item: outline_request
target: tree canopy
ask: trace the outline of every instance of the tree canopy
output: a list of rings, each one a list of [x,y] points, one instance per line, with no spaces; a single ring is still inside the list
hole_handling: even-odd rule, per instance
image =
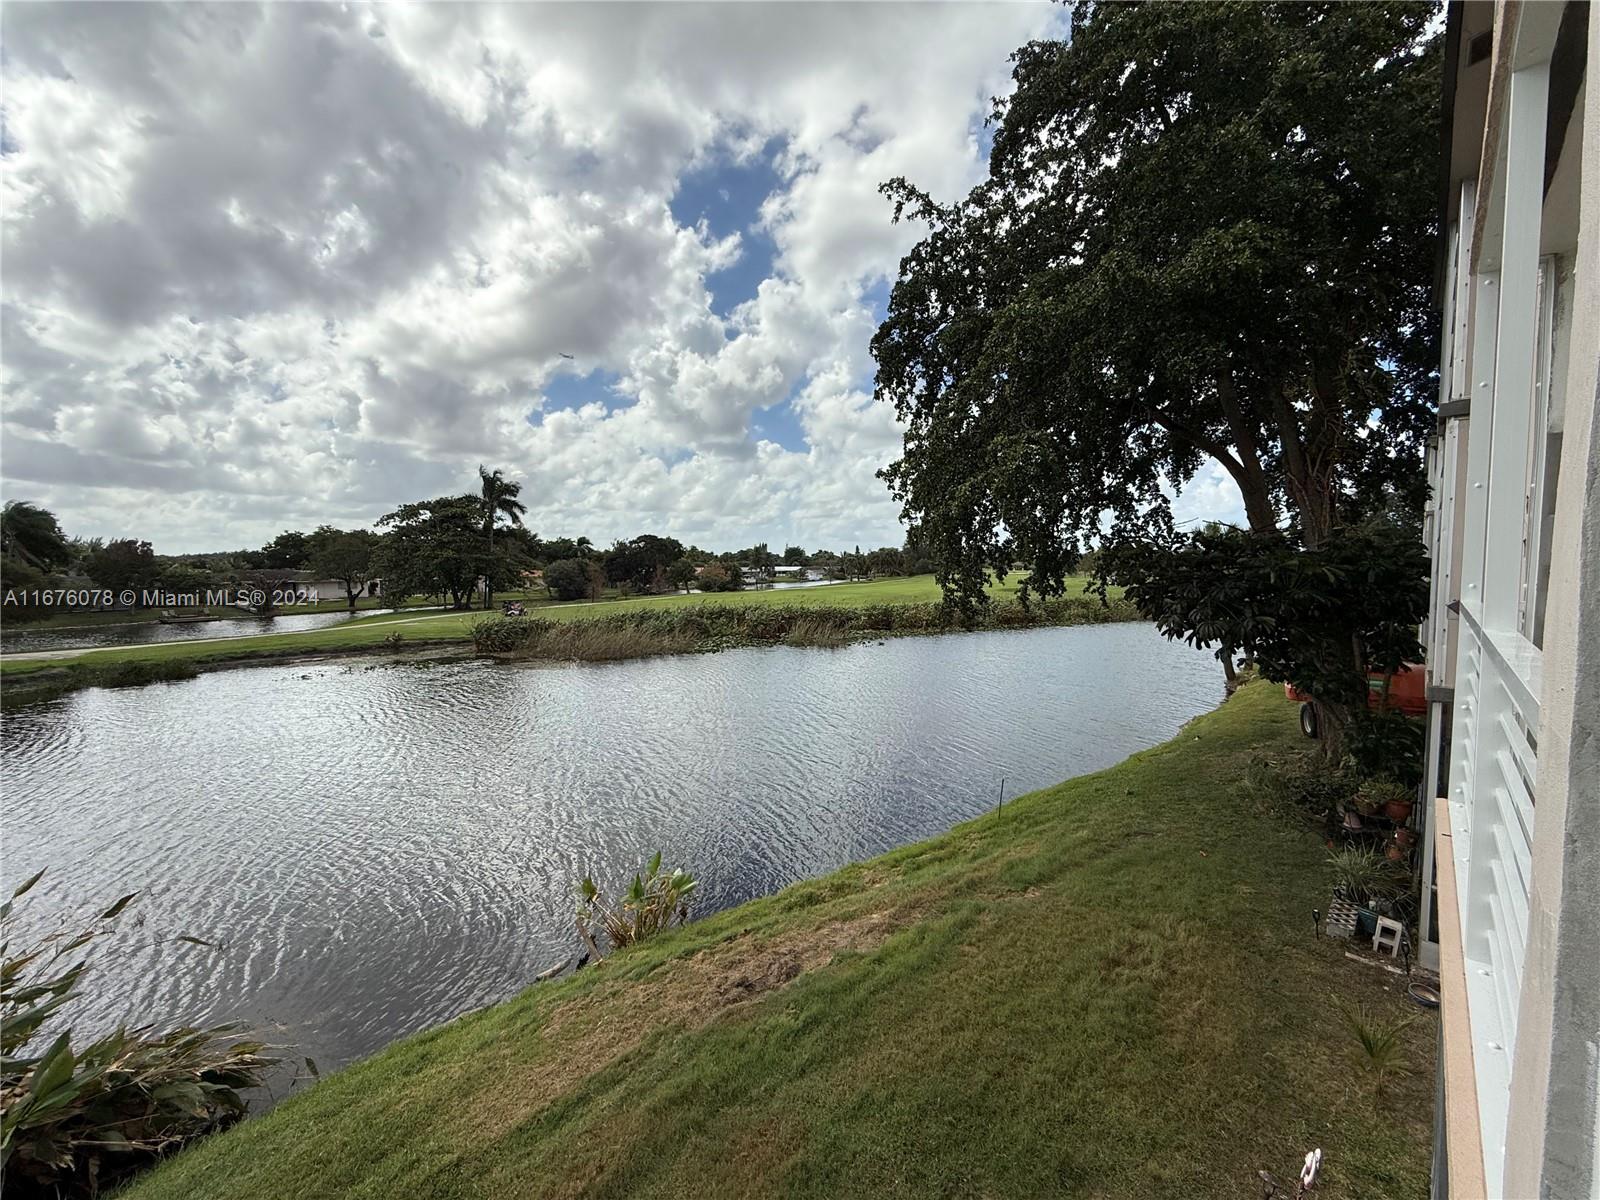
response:
[[[1015,94],[998,104],[989,178],[961,201],[944,206],[901,178],[885,186],[897,215],[925,222],[929,233],[905,258],[874,346],[878,396],[894,404],[907,427],[903,456],[882,473],[936,560],[941,583],[963,604],[981,603],[986,574],[1028,560],[1030,588],[1054,593],[1093,544],[1172,535],[1170,493],[1213,459],[1238,483],[1252,530],[1290,528],[1309,549],[1396,492],[1417,497],[1436,358],[1430,287],[1440,54],[1426,35],[1431,7],[1417,4],[1078,4],[1073,7],[1071,40],[1030,42],[1015,54]]]
[[[329,526],[321,526],[308,539],[310,569],[315,574],[340,582],[344,587],[348,604],[352,609],[365,584],[374,577],[373,568],[374,554],[378,541],[378,536],[368,530],[342,531]]]
[[[396,602],[408,595],[434,594],[448,597],[455,608],[466,607],[486,564],[483,505],[480,497],[464,494],[404,505],[377,521],[389,530],[378,556],[377,570],[383,579],[385,594]]]
[[[72,558],[71,546],[53,513],[29,501],[13,500],[5,503],[0,515],[0,557],[44,573],[56,571],[68,565]]]

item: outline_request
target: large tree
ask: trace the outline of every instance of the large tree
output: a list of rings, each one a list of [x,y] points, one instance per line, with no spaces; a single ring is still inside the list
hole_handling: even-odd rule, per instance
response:
[[[298,531],[285,531],[274,538],[258,551],[245,553],[246,566],[257,570],[280,571],[293,571],[302,569],[306,566],[310,550],[308,534]]]
[[[1428,430],[1436,349],[1428,292],[1434,243],[1439,54],[1427,34],[1430,4],[1196,3],[1074,4],[1070,40],[1032,42],[1015,54],[1015,94],[998,104],[989,178],[958,203],[943,205],[902,179],[885,185],[897,215],[925,222],[929,233],[905,258],[875,343],[878,395],[894,404],[906,426],[904,455],[883,474],[926,543],[947,593],[966,608],[983,603],[986,575],[1028,561],[1027,590],[1055,594],[1093,545],[1176,541],[1170,495],[1214,461],[1238,484],[1249,529],[1311,553],[1382,505],[1414,503],[1423,487],[1419,450]]]
[[[136,539],[118,539],[109,542],[91,552],[86,559],[84,569],[89,578],[100,588],[119,593],[129,590],[141,591],[154,585],[160,577],[160,568],[149,542]]]
[[[380,518],[378,524],[388,530],[375,558],[375,569],[384,581],[385,594],[397,605],[407,595],[437,595],[447,599],[454,608],[468,608],[474,588],[487,566],[483,536],[483,508],[480,496],[461,495],[408,504]]]
[[[665,569],[684,555],[684,546],[675,538],[643,534],[627,541],[618,541],[604,555],[604,570],[609,581],[616,585],[628,584],[640,590],[653,590],[659,574],[664,577]]]
[[[1109,521],[1114,535],[1142,535],[1171,528],[1169,489],[1185,484],[1209,458],[1238,483],[1250,527],[1261,532],[1292,520],[1313,548],[1367,498],[1389,487],[1420,488],[1415,466],[1428,423],[1435,340],[1428,299],[1434,227],[1439,58],[1425,36],[1431,5],[1198,3],[1074,5],[1071,41],[1030,43],[1015,54],[1016,93],[998,104],[989,178],[961,202],[944,207],[902,179],[885,186],[897,212],[927,222],[930,234],[905,257],[875,349],[878,395],[894,403],[907,424],[904,456],[884,474],[941,558],[941,578],[971,598],[981,592],[983,571],[1030,559],[1036,588],[1058,584]]]
[[[376,577],[373,572],[373,559],[378,540],[377,535],[367,530],[342,531],[329,526],[321,526],[311,535],[308,542],[310,569],[316,575],[339,582],[345,590],[348,608],[353,611],[357,600],[369,580]]]
[[[48,574],[65,568],[72,560],[72,548],[53,513],[29,501],[14,500],[6,502],[0,514],[0,558],[23,565],[43,574]]]

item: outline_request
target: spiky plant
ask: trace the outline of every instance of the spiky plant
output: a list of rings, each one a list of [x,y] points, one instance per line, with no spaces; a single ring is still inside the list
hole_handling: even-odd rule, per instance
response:
[[[1402,895],[1410,886],[1409,873],[1377,851],[1363,847],[1349,846],[1329,854],[1327,861],[1334,871],[1337,884],[1348,900],[1359,905],[1367,905],[1377,900]]]
[[[1364,1006],[1355,1006],[1345,1003],[1340,1006],[1343,1020],[1356,1042],[1351,1051],[1352,1059],[1360,1070],[1372,1079],[1374,1106],[1383,1103],[1385,1082],[1389,1077],[1406,1073],[1408,1068],[1404,1060],[1404,1045],[1400,1035],[1415,1020],[1414,1016],[1391,1022],[1384,1022],[1369,1013]]]

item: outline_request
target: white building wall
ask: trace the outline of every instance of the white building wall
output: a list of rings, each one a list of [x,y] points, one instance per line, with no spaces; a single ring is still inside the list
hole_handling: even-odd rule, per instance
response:
[[[1519,1031],[1511,1087],[1504,1195],[1585,1199],[1600,1196],[1600,866],[1600,439],[1596,432],[1600,378],[1600,87],[1589,86],[1583,99],[1582,177],[1577,250],[1559,263],[1572,286],[1572,304],[1557,307],[1554,381],[1560,388],[1561,458],[1542,635],[1545,666],[1539,745],[1538,815],[1533,848],[1535,869]],[[1600,61],[1600,20],[1589,29],[1589,63]]]
[[[1576,14],[1566,4],[1498,4],[1495,11],[1495,48],[1477,185],[1466,184],[1457,213],[1439,436],[1433,449],[1435,589],[1428,633],[1434,684],[1453,683],[1447,807],[1438,817],[1446,1004],[1444,1062],[1452,1195],[1586,1200],[1600,1196],[1600,620],[1600,439],[1595,430],[1600,379],[1600,86],[1583,91],[1565,129],[1552,118],[1552,57],[1559,27]],[[1563,136],[1557,171],[1547,178],[1546,136]],[[1588,28],[1587,62],[1600,61],[1600,21]],[[1442,609],[1458,586],[1461,618],[1453,632]],[[1452,408],[1466,385],[1471,418]],[[1465,463],[1458,457],[1461,426],[1467,431]],[[1442,731],[1442,713],[1435,708],[1431,733]]]

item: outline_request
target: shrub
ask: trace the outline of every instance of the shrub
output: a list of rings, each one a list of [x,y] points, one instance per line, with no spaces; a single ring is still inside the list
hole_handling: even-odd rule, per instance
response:
[[[652,857],[644,876],[636,874],[617,905],[608,904],[601,890],[588,875],[578,884],[577,928],[580,936],[596,959],[604,957],[595,935],[603,933],[615,950],[646,939],[674,925],[687,921],[690,898],[698,883],[684,871],[675,868],[669,875],[662,872],[660,851]]]
[[[793,624],[783,639],[786,644],[798,647],[837,648],[847,644],[849,640],[847,632],[834,623],[804,619]]]
[[[1358,711],[1353,716],[1346,734],[1345,750],[1348,764],[1362,775],[1393,777],[1409,788],[1415,788],[1422,781],[1424,736],[1423,722],[1394,711]]]
[[[523,617],[501,617],[487,618],[476,623],[471,631],[475,651],[480,654],[509,653],[521,648],[526,644],[536,626],[550,624]]]
[[[1309,753],[1292,755],[1285,759],[1258,756],[1246,766],[1246,783],[1251,792],[1267,801],[1295,806],[1315,815],[1332,813],[1354,795],[1357,785],[1356,777],[1349,772],[1330,768],[1320,755]]]
[[[183,661],[131,661],[99,667],[92,667],[92,685],[110,688],[142,686],[149,683],[192,679],[198,676],[198,670],[192,663]]]
[[[723,592],[737,590],[743,586],[742,575],[737,567],[718,563],[709,563],[700,570],[695,580],[695,585],[701,592]]]
[[[0,909],[4,962],[0,977],[3,1059],[0,1083],[5,1115],[0,1120],[0,1164],[9,1198],[92,1196],[105,1186],[194,1139],[239,1120],[247,1106],[239,1090],[257,1086],[278,1060],[264,1056],[262,1043],[236,1039],[238,1026],[178,1027],[158,1034],[152,1026],[118,1029],[75,1047],[70,1028],[55,1029],[59,1014],[79,996],[88,963],[78,952],[105,933],[134,896],[123,896],[88,927],[74,933],[60,931],[17,945],[16,905],[41,878],[42,871],[18,887]]]
[[[584,563],[576,559],[564,559],[553,562],[546,566],[544,573],[544,583],[552,595],[561,600],[577,600],[588,596],[590,589],[589,575]]]

